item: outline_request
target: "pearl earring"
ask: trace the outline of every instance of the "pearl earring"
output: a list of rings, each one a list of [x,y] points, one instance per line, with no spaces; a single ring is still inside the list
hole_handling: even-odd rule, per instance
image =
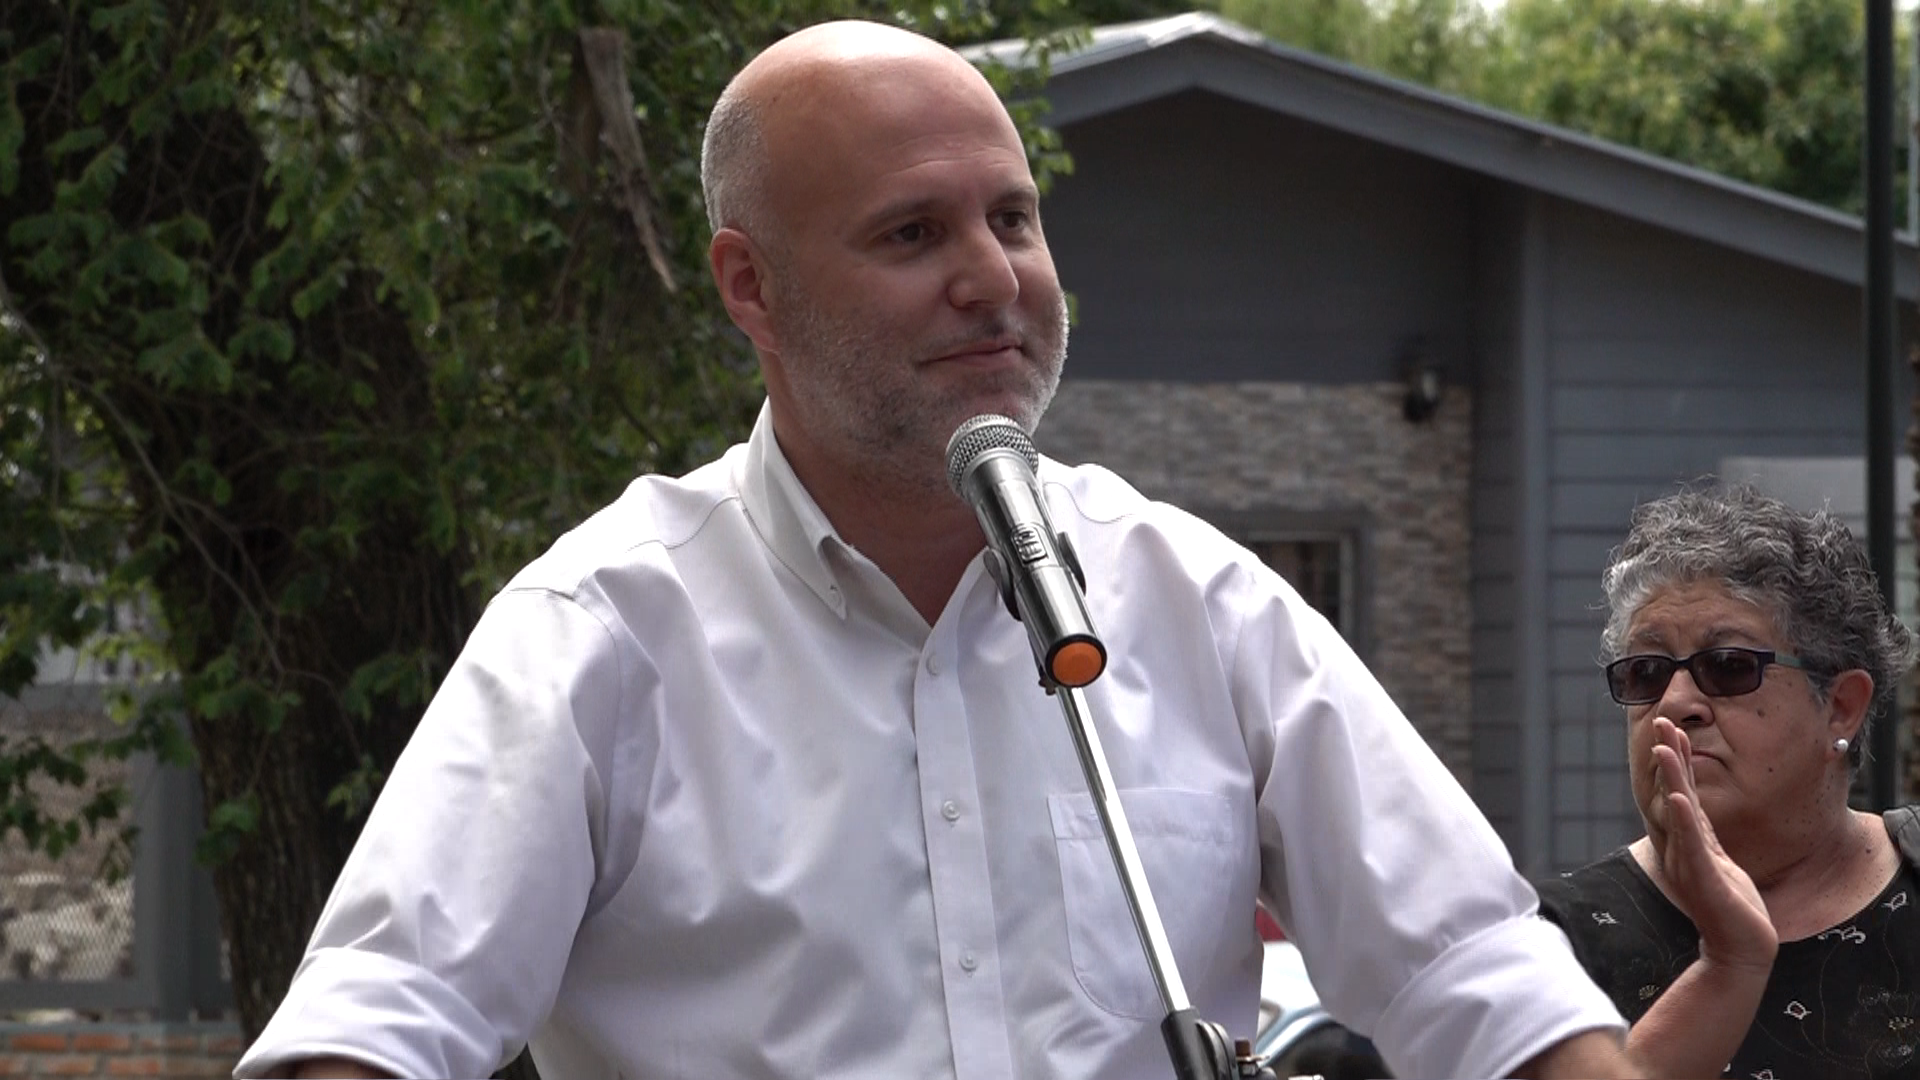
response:
[[[1839,737],[1834,740],[1833,745],[1835,751],[1842,754],[1846,753],[1850,745],[1849,740],[1843,737]]]

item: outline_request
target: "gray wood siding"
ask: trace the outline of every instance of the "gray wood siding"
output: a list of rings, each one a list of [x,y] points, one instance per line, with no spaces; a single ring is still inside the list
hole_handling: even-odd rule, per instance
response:
[[[1599,580],[1609,550],[1622,539],[1634,505],[1716,471],[1722,459],[1735,455],[1803,456],[1859,454],[1864,441],[1863,364],[1859,351],[1860,293],[1847,285],[1559,200],[1550,200],[1546,221],[1550,297],[1548,344],[1551,555],[1546,583],[1550,628],[1546,652],[1554,706],[1550,861],[1563,868],[1597,857],[1641,831],[1626,778],[1623,717],[1605,693],[1596,665],[1605,617]]]
[[[1421,337],[1452,373],[1468,368],[1471,330],[1472,179],[1452,168],[1215,95],[1190,91],[1065,127],[1062,139],[1075,160],[1075,174],[1058,178],[1043,206],[1044,225],[1064,284],[1077,300],[1068,378],[1238,380],[1332,383],[1393,380],[1407,344]]]

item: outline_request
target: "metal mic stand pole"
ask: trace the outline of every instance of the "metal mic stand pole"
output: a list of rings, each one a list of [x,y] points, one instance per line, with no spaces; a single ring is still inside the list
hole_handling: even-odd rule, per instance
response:
[[[1137,931],[1144,948],[1154,982],[1167,1013],[1160,1028],[1179,1080],[1273,1080],[1273,1072],[1260,1068],[1248,1049],[1231,1044],[1222,1026],[1202,1019],[1189,1002],[1116,788],[1080,689],[1061,686],[1048,680],[1045,685],[1060,703]]]

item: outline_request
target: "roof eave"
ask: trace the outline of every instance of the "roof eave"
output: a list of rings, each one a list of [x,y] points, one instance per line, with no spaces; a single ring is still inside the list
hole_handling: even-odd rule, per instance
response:
[[[1209,92],[1854,285],[1865,280],[1864,223],[1857,217],[1594,138],[1486,108],[1265,40],[1220,17],[1199,13],[1097,30],[1091,47],[1051,60],[1047,123],[1060,127],[1191,89]],[[1902,298],[1920,296],[1920,268],[1911,236],[1897,240],[1896,283]],[[1003,62],[1019,62],[1019,42],[984,47]]]

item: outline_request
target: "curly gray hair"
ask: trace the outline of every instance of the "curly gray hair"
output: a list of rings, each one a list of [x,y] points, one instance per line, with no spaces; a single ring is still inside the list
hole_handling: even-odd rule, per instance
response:
[[[1630,620],[1655,592],[1677,585],[1709,581],[1769,614],[1794,653],[1806,663],[1809,682],[1823,701],[1835,674],[1859,668],[1873,676],[1874,694],[1859,734],[1848,751],[1850,766],[1860,766],[1871,722],[1890,711],[1900,679],[1915,666],[1916,636],[1887,609],[1866,552],[1843,523],[1827,511],[1803,513],[1746,485],[1688,490],[1637,506],[1627,538],[1612,554],[1602,580],[1610,612],[1602,640],[1607,661],[1622,656]]]

